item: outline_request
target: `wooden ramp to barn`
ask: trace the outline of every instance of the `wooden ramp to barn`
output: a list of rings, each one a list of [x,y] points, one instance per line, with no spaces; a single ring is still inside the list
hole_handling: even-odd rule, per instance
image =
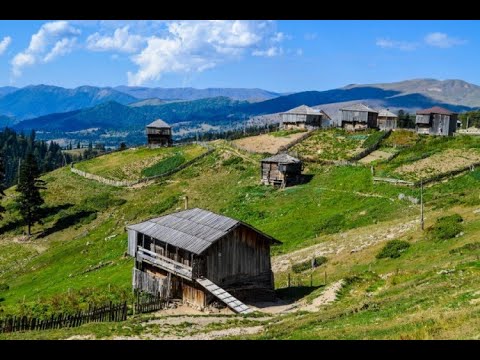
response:
[[[247,314],[252,312],[252,309],[234,297],[232,295],[209,280],[205,278],[197,278],[196,281],[208,291],[212,294],[217,298],[223,302],[230,308],[237,313],[242,314]]]

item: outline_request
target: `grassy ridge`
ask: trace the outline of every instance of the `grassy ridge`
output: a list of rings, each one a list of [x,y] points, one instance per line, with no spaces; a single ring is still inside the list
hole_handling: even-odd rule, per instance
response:
[[[189,161],[207,151],[199,145],[188,145],[184,146],[163,148],[156,148],[152,149],[145,147],[129,149],[99,157],[78,163],[74,166],[80,170],[114,180],[136,180],[144,176],[152,176],[150,175],[145,175],[145,171],[149,174],[152,173],[157,174],[155,166],[162,168],[160,163],[170,158],[174,158],[173,165],[177,164],[181,156],[185,161]],[[153,170],[145,170],[151,167]]]

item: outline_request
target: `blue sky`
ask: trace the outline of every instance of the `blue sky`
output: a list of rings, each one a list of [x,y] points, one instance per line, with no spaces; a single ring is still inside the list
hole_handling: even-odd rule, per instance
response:
[[[128,85],[170,87],[255,87],[282,92],[309,90],[325,90],[353,83],[367,83],[390,82],[416,78],[460,79],[480,85],[480,21],[342,21],[336,20],[224,21],[35,21],[1,20],[0,25],[0,86],[23,86],[31,84],[48,84],[69,87],[84,85],[107,86]]]

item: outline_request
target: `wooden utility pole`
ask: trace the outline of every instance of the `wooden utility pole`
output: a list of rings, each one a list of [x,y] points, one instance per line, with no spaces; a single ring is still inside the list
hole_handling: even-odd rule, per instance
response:
[[[424,228],[424,212],[423,195],[423,179],[421,179],[421,192],[420,197],[421,215],[421,220],[420,218],[421,225],[421,229],[423,232]]]

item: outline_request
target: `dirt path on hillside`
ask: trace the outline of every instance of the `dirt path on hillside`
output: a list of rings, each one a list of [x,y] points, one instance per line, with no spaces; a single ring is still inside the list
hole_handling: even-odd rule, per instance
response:
[[[419,220],[411,220],[411,221],[393,224],[385,230],[385,227],[378,229],[378,225],[373,225],[359,229],[354,229],[346,232],[333,235],[327,241],[302,249],[283,255],[277,256],[272,258],[272,269],[274,273],[286,271],[290,268],[291,264],[302,262],[315,257],[341,253],[347,251],[351,253],[357,252],[362,250],[377,243],[384,241],[392,240],[404,234],[418,226]]]
[[[274,302],[265,302],[254,304],[257,306],[250,305],[252,309],[271,314],[282,314],[300,311],[316,312],[320,306],[331,305],[337,298],[338,293],[344,285],[344,280],[342,279],[330,284],[323,290],[319,296],[313,299],[311,303],[307,303],[307,301],[303,300],[288,304],[281,300]]]
[[[389,200],[393,202],[396,201],[394,200],[396,199],[385,196],[384,196],[377,194],[373,194],[365,193],[354,191],[342,190],[326,188],[318,187],[318,189],[334,192],[345,193],[353,194],[364,197],[368,197],[381,198]]]
[[[320,306],[328,305],[332,303],[336,300],[338,292],[341,290],[344,285],[344,280],[342,279],[329,285],[321,295],[313,300],[311,304],[306,305],[299,308],[301,310],[312,312],[316,312]]]

